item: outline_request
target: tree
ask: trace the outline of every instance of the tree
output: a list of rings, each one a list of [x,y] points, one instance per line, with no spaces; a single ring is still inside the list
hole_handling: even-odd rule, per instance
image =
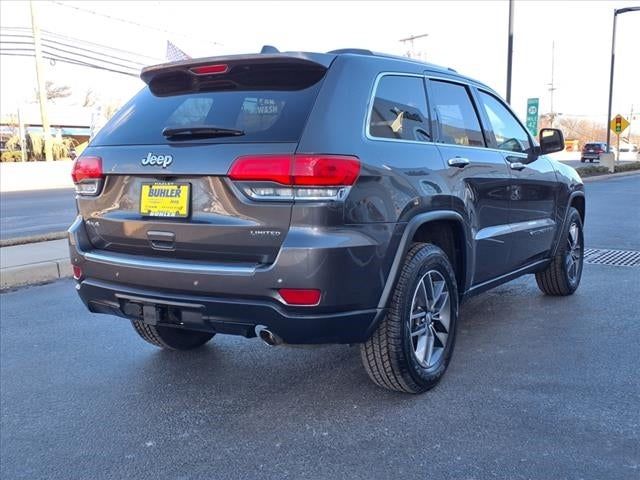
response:
[[[92,107],[96,105],[97,100],[96,95],[93,89],[89,88],[85,93],[84,99],[82,105],[84,107]]]
[[[46,96],[47,100],[55,101],[56,99],[69,97],[72,94],[71,87],[67,85],[55,85],[53,81],[46,81],[45,86]],[[37,102],[38,97],[38,93],[36,89],[34,96]]]

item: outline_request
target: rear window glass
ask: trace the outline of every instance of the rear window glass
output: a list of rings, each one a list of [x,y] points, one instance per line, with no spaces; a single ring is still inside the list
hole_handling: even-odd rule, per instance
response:
[[[244,136],[219,137],[192,141],[224,143],[243,142],[295,142],[299,139],[320,87],[320,82],[310,87],[298,90],[249,90],[245,91],[231,90],[187,94],[163,97],[156,97],[146,88],[141,91],[112,118],[99,132],[92,142],[93,146],[108,145],[132,145],[159,144],[168,142],[162,134],[163,129],[167,127],[181,128],[193,126],[209,126],[241,130],[245,132]]]
[[[370,117],[369,132],[372,137],[419,141],[431,141],[430,128],[428,122],[426,96],[422,77],[414,77],[394,75],[388,75],[381,78],[377,87]]]

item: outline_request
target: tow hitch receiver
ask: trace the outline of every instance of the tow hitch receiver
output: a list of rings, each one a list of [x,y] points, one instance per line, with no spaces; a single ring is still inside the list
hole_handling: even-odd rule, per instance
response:
[[[148,303],[142,303],[121,299],[121,309],[127,316],[143,320],[144,324],[155,325],[162,324],[167,325],[186,326],[190,325],[201,326],[203,321],[202,312],[195,305],[196,309],[188,309],[181,306],[167,305]]]

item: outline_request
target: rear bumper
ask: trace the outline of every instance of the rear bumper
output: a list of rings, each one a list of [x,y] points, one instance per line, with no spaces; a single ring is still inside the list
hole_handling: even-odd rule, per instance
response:
[[[77,286],[79,295],[92,312],[110,314],[180,327],[252,336],[257,325],[266,326],[287,343],[357,343],[367,340],[384,311],[377,307],[389,272],[391,259],[379,253],[389,251],[390,243],[399,237],[395,224],[355,227],[345,230],[291,229],[275,262],[267,266],[242,264],[218,265],[189,261],[128,255],[93,249],[87,238],[82,219],[78,217],[69,230],[70,254],[72,263],[82,269],[83,275]],[[314,307],[287,306],[277,293],[279,288],[313,288],[322,290],[321,302]]]
[[[255,336],[255,328],[259,325],[266,327],[282,339],[285,343],[296,344],[350,343],[360,343],[368,338],[384,311],[374,309],[325,314],[316,314],[310,311],[296,314],[285,310],[272,303],[237,299],[225,299],[191,295],[167,294],[163,292],[127,287],[122,285],[87,279],[78,283],[77,291],[90,312],[115,315],[126,318],[135,318],[153,324],[251,337]]]

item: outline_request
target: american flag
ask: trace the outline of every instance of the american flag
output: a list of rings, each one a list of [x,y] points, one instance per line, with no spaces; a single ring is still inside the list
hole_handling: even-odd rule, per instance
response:
[[[187,54],[170,41],[167,40],[166,51],[166,59],[173,62],[174,61],[185,60],[193,58]]]

